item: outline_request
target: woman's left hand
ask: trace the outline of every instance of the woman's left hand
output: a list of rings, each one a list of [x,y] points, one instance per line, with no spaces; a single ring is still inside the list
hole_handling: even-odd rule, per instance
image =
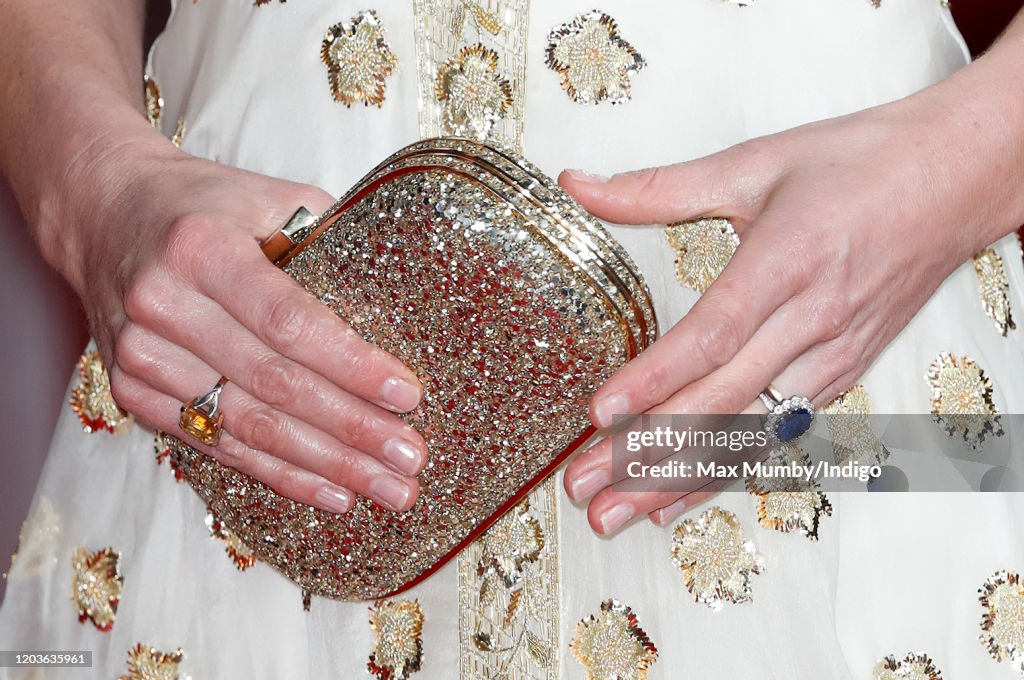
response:
[[[590,407],[596,426],[609,427],[613,414],[662,413],[744,413],[770,383],[783,393],[808,396],[820,407],[851,386],[924,304],[946,277],[971,255],[1013,229],[1022,214],[1018,197],[1020,145],[1006,145],[1007,130],[988,108],[949,102],[949,88],[935,87],[895,103],[756,139],[695,161],[601,178],[574,171],[563,172],[559,182],[593,214],[608,221],[637,225],[666,224],[708,216],[728,217],[742,240],[732,260],[684,318],[640,356],[612,377],[596,394]],[[657,523],[668,522],[696,500],[679,492],[622,492],[612,489],[611,440],[607,439],[570,462],[563,481],[573,500],[590,498],[589,521],[595,530],[606,535],[646,512]]]

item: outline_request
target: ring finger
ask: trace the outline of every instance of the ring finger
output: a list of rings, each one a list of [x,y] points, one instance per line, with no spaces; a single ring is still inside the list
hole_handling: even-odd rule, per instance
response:
[[[374,458],[339,441],[330,435],[271,407],[229,382],[221,395],[219,408],[225,415],[225,429],[250,448],[268,453],[364,495],[392,510],[403,511],[412,506],[419,492],[415,479],[397,474]],[[119,365],[124,372],[183,402],[207,391],[218,379],[218,373],[186,351],[163,341],[167,345],[157,349],[158,354],[127,353],[128,361],[119,360]],[[145,357],[160,357],[159,363]]]

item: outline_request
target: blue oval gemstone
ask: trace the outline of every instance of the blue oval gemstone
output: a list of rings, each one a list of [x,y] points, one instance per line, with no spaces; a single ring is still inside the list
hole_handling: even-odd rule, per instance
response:
[[[806,409],[797,409],[787,414],[776,427],[776,436],[780,442],[786,443],[797,439],[804,435],[809,429],[813,421],[813,416],[811,412]]]

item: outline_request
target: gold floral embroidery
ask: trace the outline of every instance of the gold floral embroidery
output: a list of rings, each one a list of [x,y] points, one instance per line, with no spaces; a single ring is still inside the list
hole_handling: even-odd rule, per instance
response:
[[[478,574],[486,581],[493,578],[500,579],[508,589],[515,586],[520,580],[524,563],[537,561],[544,546],[544,537],[539,522],[529,514],[529,503],[528,499],[507,513],[481,538],[483,554],[478,564]]]
[[[57,551],[57,544],[61,531],[61,518],[48,497],[41,496],[31,515],[24,522],[19,533],[18,551],[12,558],[12,565],[9,576],[12,581],[22,578],[39,576],[49,573],[58,562]]]
[[[973,449],[979,449],[989,435],[1002,436],[1002,432],[993,398],[993,388],[991,382],[977,363],[969,357],[960,357],[944,352],[938,355],[929,368],[926,378],[933,392],[932,411],[937,423],[945,430],[948,436],[961,439]]]
[[[665,229],[669,244],[678,252],[675,262],[676,276],[681,284],[703,294],[719,276],[733,256],[739,244],[739,238],[728,219],[706,218],[671,225]]]
[[[461,636],[470,638],[469,645],[464,641],[463,675],[469,677],[491,677],[503,680],[553,677],[557,666],[556,646],[557,642],[557,588],[553,546],[546,540],[544,527],[553,532],[555,517],[553,490],[550,479],[532,492],[530,496],[503,516],[460,557]],[[531,509],[531,501],[539,510]]]
[[[370,10],[359,13],[347,23],[338,23],[327,30],[321,46],[321,59],[328,70],[328,77],[333,98],[349,107],[359,102],[380,107],[385,99],[386,81],[397,65],[397,59],[385,37],[386,30],[374,11]]]
[[[243,571],[253,566],[257,560],[255,553],[233,532],[218,519],[214,515],[212,511],[208,508],[205,522],[211,536],[224,541],[225,545],[225,550],[239,571]]]
[[[600,611],[578,622],[570,647],[575,657],[586,669],[588,680],[645,680],[648,675],[648,670],[658,657],[658,650],[641,627],[636,616],[630,608],[613,599],[601,603]]]
[[[159,85],[151,75],[144,74],[144,85],[145,103],[147,118],[152,126],[159,131],[161,127],[162,117],[165,104]],[[180,148],[185,132],[186,122],[184,117],[179,117],[171,141],[174,146]]]
[[[501,18],[496,13],[485,8],[480,3],[465,0],[457,4],[452,17],[452,32],[458,39],[463,37],[468,20],[472,20],[478,33],[485,32],[496,37],[503,29]]]
[[[933,662],[927,655],[910,653],[901,660],[897,660],[893,655],[887,656],[876,664],[873,673],[873,680],[942,680],[941,672],[936,668]]]
[[[107,548],[91,553],[79,546],[73,552],[72,563],[74,574],[72,586],[72,598],[78,609],[80,623],[88,619],[100,630],[106,632],[113,627],[123,587],[123,577],[119,571],[120,553],[112,548]]]
[[[491,50],[499,56],[499,73],[491,74],[507,81],[511,98],[503,117],[493,116],[485,140],[521,151],[528,42],[529,0],[414,0],[415,34],[419,88],[420,133],[423,138],[457,133],[450,124],[448,112],[450,100],[438,100],[438,73],[448,64],[457,63],[461,51],[476,44]],[[486,90],[494,90],[495,83],[483,83]],[[456,134],[471,135],[474,131],[468,130]]]
[[[750,574],[760,574],[763,569],[763,561],[752,542],[744,539],[742,526],[733,513],[716,506],[704,512],[698,520],[687,519],[676,526],[673,537],[672,554],[673,563],[680,568],[687,588],[697,602],[705,603],[714,610],[719,610],[724,602],[742,603],[751,601]]]
[[[554,680],[558,677],[559,631],[557,528],[557,487],[551,477],[529,493],[528,502],[519,505],[460,553],[457,559],[459,608],[460,676],[498,680]],[[474,134],[486,127],[486,140],[521,151],[528,40],[529,0],[414,0],[420,133],[424,137],[452,134]],[[459,120],[450,109],[460,103],[438,98],[439,85],[466,84],[460,77],[460,59],[467,50],[476,62],[477,76],[484,81],[477,96],[486,101],[488,92],[494,93],[492,109],[504,109],[487,121],[483,105],[466,119],[476,119],[476,129],[456,130]],[[497,55],[497,63],[483,56],[486,49]]]
[[[831,436],[835,462],[841,466],[851,461],[860,465],[883,465],[892,455],[876,434],[871,423],[870,416],[873,412],[872,400],[864,385],[853,386],[823,408]]]
[[[375,604],[370,610],[370,625],[375,635],[374,650],[370,656],[367,667],[371,674],[383,680],[406,680],[411,674],[420,669],[422,658],[422,630],[424,619],[422,609],[417,601],[403,601],[395,603],[386,601]]]
[[[563,88],[574,101],[584,104],[606,101],[616,104],[628,102],[631,96],[631,73],[640,72],[645,66],[645,60],[630,44],[621,38],[616,22],[607,14],[595,10],[576,17],[571,21],[556,27],[549,33],[546,60],[547,66],[560,75]]]
[[[180,667],[184,654],[181,648],[172,653],[166,653],[138,642],[128,653],[128,673],[120,676],[118,680],[178,680],[180,676]]]
[[[171,454],[169,446],[165,440],[163,432],[157,431],[154,440],[154,444],[155,458],[157,465],[161,465],[164,460],[166,459],[176,481],[181,482],[183,478],[183,474]]]
[[[497,52],[477,42],[462,49],[459,54],[439,67],[436,82],[436,96],[438,101],[443,103],[443,122],[447,134],[471,136],[481,141],[485,141],[494,125],[505,116],[513,102],[511,84],[498,70],[499,58]]]
[[[116,434],[120,434],[128,430],[132,421],[131,416],[118,407],[111,394],[108,374],[98,352],[92,351],[83,355],[78,362],[79,384],[72,390],[70,404],[74,412],[79,416],[84,430],[88,433],[104,430]]]
[[[973,256],[974,267],[978,277],[979,291],[984,311],[995,323],[997,329],[1005,338],[1009,331],[1016,328],[1013,319],[1009,296],[1009,286],[1002,258],[991,248],[987,248]]]
[[[746,481],[747,491],[757,498],[759,521],[763,527],[786,533],[796,530],[811,540],[817,540],[821,517],[832,515],[832,506],[816,481],[780,475],[769,478],[765,476],[749,476]],[[810,466],[810,457],[797,444],[791,443],[775,449],[769,456],[762,469],[775,467]]]
[[[170,139],[171,142],[175,147],[180,148],[183,142],[184,135],[186,130],[186,122],[184,117],[180,117],[176,125],[175,130]]]
[[[144,74],[144,81],[145,107],[148,120],[153,127],[159,130],[164,103],[158,83],[148,74]]]
[[[994,659],[1000,662],[1008,662],[1018,671],[1024,674],[1024,587],[1019,574],[1006,571],[1001,571],[991,575],[980,591],[980,601],[985,610],[981,625],[982,633],[980,641]]]
[[[16,680],[47,680],[47,676],[43,668],[37,667],[17,676]]]

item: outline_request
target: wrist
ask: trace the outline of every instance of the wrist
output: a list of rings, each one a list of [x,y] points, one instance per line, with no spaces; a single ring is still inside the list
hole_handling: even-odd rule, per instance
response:
[[[114,115],[100,128],[81,128],[69,138],[65,137],[46,162],[36,167],[21,191],[15,192],[46,261],[64,276],[81,297],[83,293],[91,250],[104,247],[105,232],[115,227],[117,207],[131,199],[135,182],[158,162],[183,155],[132,108],[119,122]]]
[[[916,109],[917,119],[931,137],[927,142],[938,154],[944,167],[938,172],[938,191],[948,193],[947,205],[958,221],[960,229],[953,239],[963,241],[972,254],[1014,231],[1024,223],[1024,192],[1019,191],[1024,182],[1024,41],[1018,36],[1000,42],[992,51],[947,79],[911,98],[921,100]]]

